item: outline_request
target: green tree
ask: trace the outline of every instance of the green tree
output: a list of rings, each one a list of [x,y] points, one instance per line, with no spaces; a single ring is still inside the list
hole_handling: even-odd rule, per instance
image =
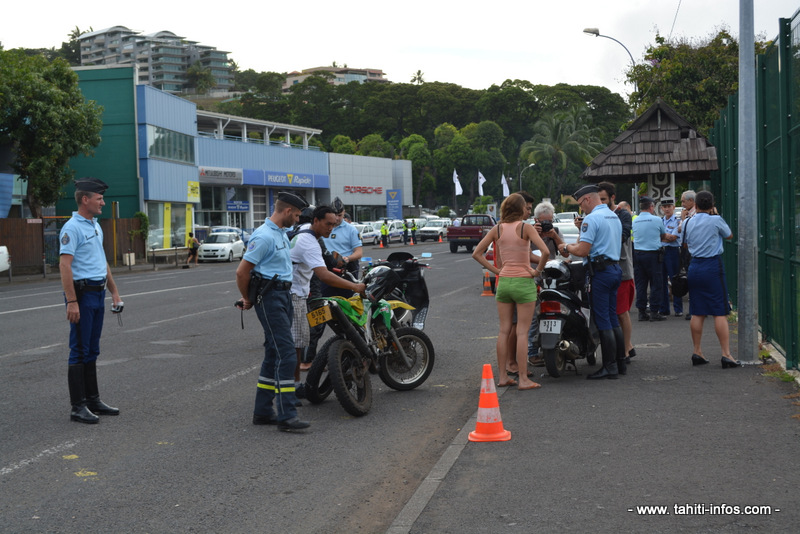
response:
[[[567,111],[556,113],[549,113],[534,125],[534,135],[530,140],[523,143],[520,150],[520,158],[527,163],[535,163],[539,166],[549,167],[550,177],[547,186],[547,196],[552,198],[554,193],[559,194],[565,191],[575,180],[567,180],[571,165],[578,168],[572,175],[576,179],[579,173],[604,146],[599,139],[600,131],[591,125],[591,118],[586,106],[574,106]]]
[[[645,54],[645,60],[628,70],[626,79],[636,84],[638,90],[631,94],[631,101],[638,113],[643,112],[659,98],[672,107],[704,136],[719,116],[719,111],[727,106],[728,96],[738,91],[738,66],[739,44],[726,28],[703,39],[693,40],[684,38],[669,41],[657,33],[654,44],[649,46]],[[767,43],[755,42],[756,54],[764,53]]]
[[[346,154],[356,154],[357,149],[357,145],[350,137],[343,135],[336,135],[331,142],[331,151],[335,153]]]
[[[60,198],[62,189],[75,174],[68,166],[69,159],[80,154],[90,155],[93,148],[100,143],[101,117],[102,109],[93,102],[86,102],[78,87],[78,79],[65,60],[58,58],[50,62],[42,56],[27,56],[23,50],[0,51],[0,145],[10,145],[15,153],[15,159],[11,166],[15,173],[28,183],[27,194],[29,205],[34,217],[41,217],[41,207],[53,205]]]
[[[78,38],[85,33],[94,31],[91,27],[85,31],[81,31],[77,25],[68,35],[69,39],[67,42],[62,42],[59,52],[59,56],[63,58],[72,66],[77,66],[81,65],[80,43]]]
[[[412,163],[412,178],[417,175],[417,181],[413,193],[414,193],[415,205],[419,205],[423,192],[423,185],[426,174],[431,162],[431,154],[428,148],[428,143],[422,135],[412,134],[401,141],[399,145],[401,158],[410,160]],[[432,191],[427,192],[432,194]]]
[[[414,84],[420,85],[425,82],[424,81],[423,76],[424,78],[424,73],[420,70],[419,70],[412,76],[411,81],[411,83]]]
[[[358,144],[358,149],[356,154],[364,156],[380,157],[387,158],[392,158],[394,150],[390,143],[386,142],[379,134],[370,134],[363,138]]]
[[[205,94],[216,85],[216,81],[210,69],[202,66],[200,61],[196,62],[187,69],[187,85],[190,87],[195,88],[197,94]]]

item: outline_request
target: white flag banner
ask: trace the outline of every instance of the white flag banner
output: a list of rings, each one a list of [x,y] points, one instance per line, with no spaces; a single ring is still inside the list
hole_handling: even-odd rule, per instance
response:
[[[484,196],[483,185],[487,180],[486,179],[479,170],[478,173],[478,182],[479,186],[478,187],[480,196]]]
[[[506,178],[503,173],[502,178],[503,196],[506,197],[510,195],[509,187]]]
[[[455,193],[457,196],[463,194],[463,190],[461,185],[458,179],[458,176],[456,171],[454,168],[453,175],[453,181],[455,185]]]

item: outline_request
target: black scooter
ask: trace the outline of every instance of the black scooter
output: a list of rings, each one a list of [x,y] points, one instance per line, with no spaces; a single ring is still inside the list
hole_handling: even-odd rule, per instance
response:
[[[578,375],[576,360],[585,358],[590,366],[596,365],[595,352],[600,344],[599,335],[596,327],[589,317],[588,303],[585,299],[586,291],[586,269],[583,263],[579,261],[572,262],[556,259],[547,262],[543,273],[542,288],[539,294],[540,310],[538,315],[539,327],[539,345],[548,374],[554,378],[560,377],[571,365]]]

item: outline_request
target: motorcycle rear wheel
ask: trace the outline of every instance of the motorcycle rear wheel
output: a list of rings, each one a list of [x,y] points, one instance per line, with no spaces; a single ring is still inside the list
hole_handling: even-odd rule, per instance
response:
[[[331,344],[328,350],[328,370],[332,385],[337,398],[344,409],[350,414],[356,416],[362,416],[369,412],[372,402],[372,392],[370,375],[364,360],[353,343],[345,339],[338,339]]]
[[[411,327],[396,328],[397,336],[406,354],[412,360],[412,366],[408,367],[399,352],[391,344],[388,351],[383,353],[379,359],[379,376],[386,385],[393,389],[402,391],[414,389],[426,381],[433,369],[435,358],[434,348],[428,336],[419,329]]]
[[[328,370],[328,353],[331,345],[336,341],[343,338],[335,336],[326,341],[318,351],[307,374],[305,383],[306,397],[312,404],[318,404],[324,401],[330,394],[333,390],[332,382]]]
[[[553,378],[559,378],[566,369],[566,358],[562,355],[560,351],[554,348],[555,349],[542,349],[544,362],[549,376]]]

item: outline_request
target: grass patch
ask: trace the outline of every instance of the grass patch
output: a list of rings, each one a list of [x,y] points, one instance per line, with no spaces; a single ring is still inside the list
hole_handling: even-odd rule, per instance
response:
[[[779,364],[776,363],[774,364],[765,365],[764,368],[763,376],[780,379],[783,382],[794,382],[794,377],[789,373]]]

